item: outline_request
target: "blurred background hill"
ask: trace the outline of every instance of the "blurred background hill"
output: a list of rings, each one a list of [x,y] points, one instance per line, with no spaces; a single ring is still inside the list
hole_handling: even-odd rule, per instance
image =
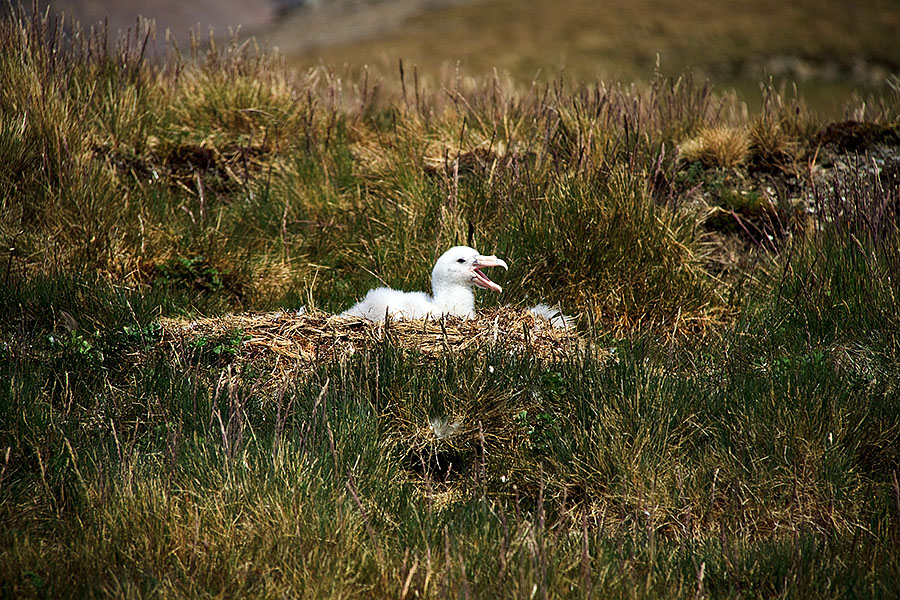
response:
[[[114,0],[41,0],[38,7],[45,11],[49,5],[52,12],[59,12],[73,16],[85,29],[106,22],[111,39],[134,29],[139,15],[155,20],[158,42],[164,42],[166,29],[170,30],[181,45],[190,39],[190,30],[199,31],[205,36],[211,26],[218,34],[227,34],[229,28],[239,26],[245,31],[259,31],[262,27],[272,24],[278,12],[278,5],[270,0],[134,0],[121,2]],[[29,8],[33,5],[29,2],[21,2]]]
[[[678,3],[659,0],[571,0],[563,3],[550,0],[208,0],[168,1],[56,0],[49,3],[55,10],[70,11],[84,26],[108,18],[111,33],[127,31],[139,14],[157,20],[157,45],[162,45],[166,28],[183,44],[190,29],[198,27],[204,37],[211,26],[221,36],[239,24],[243,35],[254,35],[263,46],[280,49],[291,66],[301,70],[325,64],[341,74],[356,75],[366,66],[395,80],[400,58],[426,81],[453,75],[457,67],[468,76],[492,75],[494,68],[520,82],[560,78],[586,80],[601,78],[628,81],[649,79],[658,63],[663,73],[678,75],[690,69],[698,78],[709,78],[720,89],[735,88],[752,106],[758,98],[759,83],[771,77],[796,83],[811,106],[836,113],[849,96],[876,93],[885,88],[888,75],[900,71],[900,4],[893,0],[797,0],[789,4],[778,0],[690,0]]]

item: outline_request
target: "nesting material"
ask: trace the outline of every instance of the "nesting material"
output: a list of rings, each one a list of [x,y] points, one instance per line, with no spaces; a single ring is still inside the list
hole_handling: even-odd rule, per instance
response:
[[[280,312],[257,314],[238,314],[192,320],[186,319],[162,319],[162,346],[174,350],[205,345],[233,348],[233,361],[239,363],[271,363],[273,367],[313,366],[323,361],[338,361],[359,352],[390,343],[404,350],[417,351],[428,357],[483,348],[492,348],[520,353],[529,353],[541,359],[560,358],[585,346],[573,328],[561,329],[526,310],[501,308],[485,312],[473,319],[446,317],[438,319],[373,322],[359,318],[348,318],[317,312],[302,313]]]

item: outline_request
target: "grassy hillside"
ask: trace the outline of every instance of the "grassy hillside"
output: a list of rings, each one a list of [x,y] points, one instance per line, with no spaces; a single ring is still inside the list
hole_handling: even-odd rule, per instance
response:
[[[849,107],[853,121],[826,122],[791,93],[767,87],[758,112],[691,79],[647,73],[647,85],[554,82],[521,87],[500,76],[427,86],[408,68],[395,83],[364,76],[349,83],[322,69],[293,81],[280,61],[239,40],[149,63],[140,36],[107,45],[102,36],[64,30],[50,17],[3,20],[0,29],[0,591],[3,597],[682,597],[891,598],[900,579],[900,340],[898,202],[900,179],[900,83],[895,79],[880,97]],[[338,311],[374,285],[426,289],[432,261],[447,247],[464,241],[507,260],[503,295],[479,296],[479,311],[513,311],[543,300],[578,314],[579,347],[552,358],[500,345],[428,355],[390,337],[339,361],[247,360],[247,332],[237,328],[162,345],[162,318],[190,319],[233,312],[307,308]]]
[[[449,79],[458,64],[466,74],[488,78],[495,68],[521,82],[554,80],[593,81],[598,78],[648,81],[658,60],[663,72],[676,77],[690,69],[701,79],[710,78],[719,89],[735,88],[754,109],[759,109],[759,83],[769,78],[794,81],[817,109],[839,116],[852,95],[884,91],[886,75],[899,69],[896,32],[900,24],[900,8],[889,0],[865,0],[858,2],[803,0],[787,3],[770,0],[691,0],[687,2],[664,2],[657,0],[575,0],[561,3],[550,0],[487,0],[456,2],[417,11],[408,6],[416,2],[354,4],[343,12],[332,6],[300,11],[276,24],[262,38],[283,50],[293,67],[304,68],[324,64],[357,74],[362,66],[394,74],[400,58],[429,76],[444,72]]]

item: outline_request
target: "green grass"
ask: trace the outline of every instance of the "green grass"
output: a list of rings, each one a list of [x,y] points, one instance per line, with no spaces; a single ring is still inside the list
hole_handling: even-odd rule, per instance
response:
[[[537,597],[892,598],[900,575],[900,373],[896,145],[900,103],[896,87],[863,110],[864,131],[833,123],[830,143],[819,134],[828,124],[796,98],[767,87],[764,108],[748,116],[736,100],[692,81],[655,76],[647,86],[548,84],[522,87],[495,79],[449,81],[444,92],[432,94],[408,77],[396,94],[362,80],[355,87],[322,70],[293,82],[277,60],[236,42],[207,53],[144,61],[139,37],[113,55],[96,51],[102,38],[64,29],[48,18],[6,18],[0,25],[0,464],[0,597]],[[318,364],[278,386],[251,363],[234,361],[248,332],[233,330],[162,353],[159,319],[314,306],[336,312],[381,280],[394,287],[425,288],[431,263],[449,244],[469,242],[510,262],[502,296],[479,297],[480,306],[552,303],[579,314],[585,349],[555,361],[489,349],[430,358],[388,342],[339,362]],[[714,129],[748,137],[744,160],[728,165],[679,157],[679,147]],[[887,162],[878,177],[855,162],[851,144]],[[802,179],[814,163],[825,170],[820,180]]]

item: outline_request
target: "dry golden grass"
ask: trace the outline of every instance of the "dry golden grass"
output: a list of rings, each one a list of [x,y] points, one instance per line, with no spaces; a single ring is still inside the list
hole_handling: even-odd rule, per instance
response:
[[[680,144],[679,150],[682,160],[689,162],[698,161],[709,167],[735,167],[741,165],[748,159],[750,148],[750,139],[745,127],[715,126],[702,128],[698,133]]]
[[[796,162],[800,152],[800,146],[794,137],[787,135],[780,123],[773,123],[761,117],[752,121],[749,128],[750,148],[753,155],[753,160],[762,164],[782,168],[786,168]]]
[[[552,360],[586,351],[597,351],[572,328],[556,328],[545,319],[536,317],[526,310],[506,307],[486,311],[473,320],[447,316],[437,319],[374,322],[357,318],[345,318],[320,312],[298,314],[293,312],[248,313],[196,319],[184,318],[166,318],[161,320],[163,335],[160,344],[164,351],[177,353],[186,348],[231,348],[237,365],[248,365],[267,370],[274,380],[310,370],[322,361],[339,361],[389,342],[404,350],[417,352],[428,358],[490,348]]]

